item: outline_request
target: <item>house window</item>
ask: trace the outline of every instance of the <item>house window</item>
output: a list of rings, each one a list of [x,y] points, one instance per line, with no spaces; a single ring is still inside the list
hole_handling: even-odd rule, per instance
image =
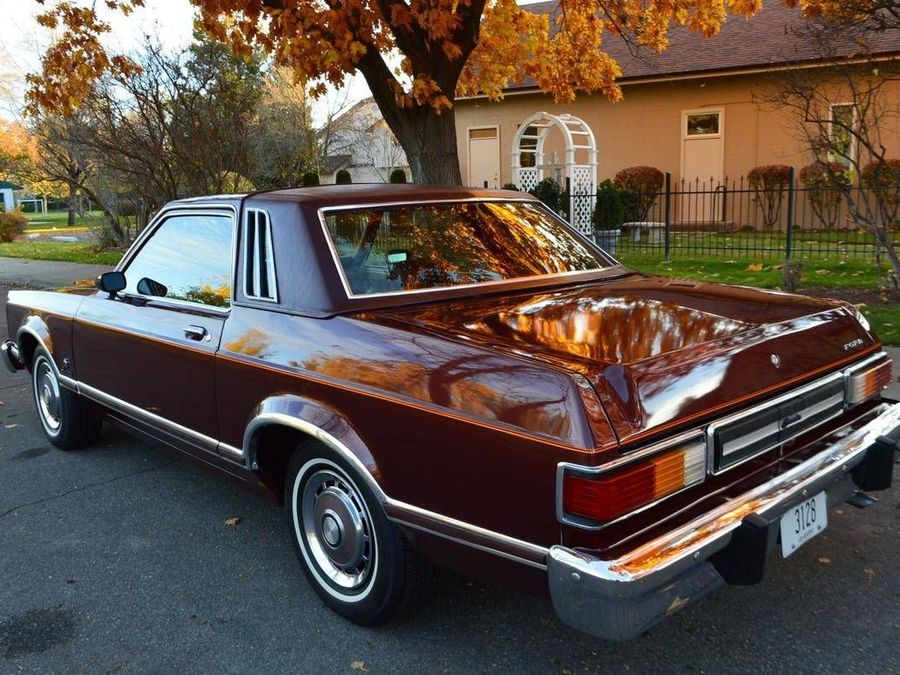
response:
[[[693,113],[686,115],[686,136],[716,135],[720,133],[720,112],[712,112],[710,113]]]
[[[492,139],[497,137],[497,130],[494,126],[490,128],[470,129],[469,134],[470,139]]]
[[[831,156],[833,160],[848,164],[852,163],[855,159],[855,146],[853,134],[856,124],[856,116],[853,104],[833,104],[830,109],[830,140]]]

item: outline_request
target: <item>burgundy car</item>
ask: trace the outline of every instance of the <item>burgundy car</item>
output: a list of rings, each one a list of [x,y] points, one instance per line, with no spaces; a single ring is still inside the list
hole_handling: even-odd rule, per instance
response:
[[[284,504],[290,535],[304,573],[325,603],[357,624],[378,625],[412,602],[427,577],[428,561],[549,596],[562,621],[597,636],[628,639],[720,584],[757,584],[774,549],[788,556],[828,525],[828,509],[890,486],[900,423],[900,408],[880,398],[892,366],[865,320],[850,304],[787,294],[646,276],[624,268],[529,196],[514,192],[407,186],[342,185],[183,200],[167,205],[97,288],[10,292],[7,311],[11,337],[1,348],[8,369],[30,372],[39,421],[52,444],[69,451],[93,442],[106,419],[153,443],[186,453]]]

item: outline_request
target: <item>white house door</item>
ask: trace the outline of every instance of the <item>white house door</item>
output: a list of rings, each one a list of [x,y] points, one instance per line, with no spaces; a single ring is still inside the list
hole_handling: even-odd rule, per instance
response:
[[[682,167],[681,176],[684,181],[684,191],[692,193],[683,197],[680,217],[681,221],[722,221],[723,201],[721,197],[721,187],[724,175],[724,110],[704,110],[682,112]]]
[[[486,128],[472,128],[468,130],[468,183],[470,187],[491,188],[498,188],[500,184],[500,153],[499,136],[497,127],[488,127]]]

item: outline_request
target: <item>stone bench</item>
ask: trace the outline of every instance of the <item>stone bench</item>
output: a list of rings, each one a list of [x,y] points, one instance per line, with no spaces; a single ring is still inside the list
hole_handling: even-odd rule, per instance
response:
[[[665,222],[643,221],[635,221],[633,222],[627,222],[623,224],[624,228],[631,233],[631,238],[633,242],[640,242],[642,234],[646,233],[648,243],[653,244],[662,244],[664,238]]]

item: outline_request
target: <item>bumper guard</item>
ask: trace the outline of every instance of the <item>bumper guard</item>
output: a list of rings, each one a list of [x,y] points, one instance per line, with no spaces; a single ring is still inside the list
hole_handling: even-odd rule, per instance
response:
[[[24,368],[24,363],[22,359],[18,345],[11,340],[5,340],[0,347],[0,359],[8,372],[14,373]]]

